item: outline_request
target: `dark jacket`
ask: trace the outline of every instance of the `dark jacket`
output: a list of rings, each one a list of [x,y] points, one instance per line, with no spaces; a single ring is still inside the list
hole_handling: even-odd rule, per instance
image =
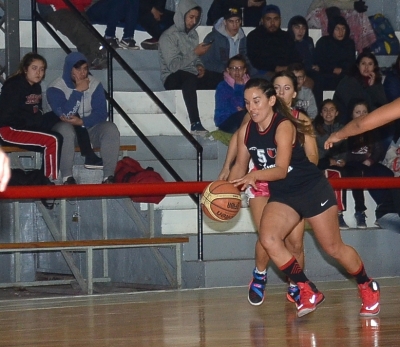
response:
[[[200,58],[207,70],[213,71],[221,73],[225,71],[230,56],[231,46],[235,52],[232,56],[235,55],[240,54],[247,58],[247,56],[246,37],[242,28],[238,33],[238,40],[234,41],[230,35],[226,32],[222,17],[214,26],[211,32],[205,37],[204,42],[209,42],[214,40],[209,50],[202,56]],[[250,63],[246,58],[248,66]],[[247,70],[250,71],[250,65]]]
[[[350,33],[350,29],[346,21],[343,17],[335,17],[329,21],[328,30],[328,35],[320,38],[316,43],[315,52],[314,63],[319,66],[321,73],[333,73],[334,68],[341,68],[343,73],[347,73],[355,62],[355,54],[356,50],[354,41],[349,37]],[[334,39],[333,34],[334,29],[337,24],[343,24],[346,28],[346,34],[344,40],[338,40]]]
[[[348,115],[350,103],[352,99],[363,99],[367,101],[370,111],[372,111],[387,103],[387,100],[383,85],[379,82],[371,86],[353,76],[345,76],[339,83],[335,91],[333,99],[337,104],[339,109],[341,123],[346,124],[351,120],[351,114]]]
[[[347,162],[363,162],[369,158],[373,163],[377,163],[384,155],[382,146],[379,140],[380,138],[378,133],[374,130],[362,134],[354,136],[348,138],[348,143]]]
[[[40,130],[40,125],[43,119],[42,102],[42,91],[41,86],[38,82],[30,86],[24,75],[17,75],[8,79],[3,85],[0,100],[0,126],[9,126],[18,129]]]
[[[390,102],[400,97],[400,77],[397,71],[394,70],[387,72],[383,85],[386,97],[388,102]]]
[[[266,28],[261,24],[247,35],[247,55],[253,67],[259,70],[266,71],[274,71],[277,66],[287,66],[293,63],[302,61],[301,60],[295,48],[294,42],[286,31],[279,29],[275,32],[268,32]]]

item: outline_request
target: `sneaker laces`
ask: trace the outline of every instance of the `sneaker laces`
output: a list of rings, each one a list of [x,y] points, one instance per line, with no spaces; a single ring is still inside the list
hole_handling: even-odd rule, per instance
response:
[[[375,284],[373,283],[375,282],[371,281],[360,285],[360,296],[363,302],[364,304],[364,301],[367,305],[370,303],[375,303],[376,299],[376,293],[379,289],[380,288],[375,289],[371,287]]]

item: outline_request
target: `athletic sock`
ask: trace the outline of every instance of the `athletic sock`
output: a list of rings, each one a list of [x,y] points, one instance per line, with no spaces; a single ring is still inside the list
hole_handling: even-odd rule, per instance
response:
[[[266,268],[264,271],[259,271],[257,267],[255,269],[255,273],[262,275],[265,275],[267,272]]]
[[[295,257],[292,257],[287,263],[280,267],[280,270],[284,272],[287,277],[293,282],[297,284],[299,282],[300,282],[304,283],[309,281],[302,269],[297,261]]]
[[[358,284],[363,284],[370,281],[371,280],[367,275],[364,266],[364,264],[362,263],[358,271],[354,273],[351,273],[352,277],[353,275],[355,279],[357,283]]]

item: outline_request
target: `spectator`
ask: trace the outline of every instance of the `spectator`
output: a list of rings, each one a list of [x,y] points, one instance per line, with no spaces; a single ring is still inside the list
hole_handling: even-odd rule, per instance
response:
[[[173,20],[174,12],[166,9],[165,6],[165,0],[140,0],[139,13],[139,23],[152,37],[141,42],[142,49],[153,50],[158,50],[158,42],[162,32],[169,28],[169,27],[173,25]]]
[[[216,126],[222,131],[233,134],[240,126],[247,111],[244,102],[244,85],[249,79],[247,72],[246,59],[241,55],[237,55],[229,59],[226,70],[224,73],[224,81],[220,82],[216,89],[215,100],[215,108],[214,121]]]
[[[24,56],[19,65],[18,71],[7,79],[2,88],[0,99],[0,136],[3,141],[30,150],[42,152],[43,156],[42,170],[45,176],[53,180],[57,180],[63,138],[61,134],[54,130],[54,126],[59,122],[59,118],[52,112],[47,113],[43,113],[42,104],[42,91],[40,83],[44,79],[47,63],[44,57],[35,53],[29,53]]]
[[[213,42],[210,48],[201,58],[204,65],[207,70],[218,72],[224,72],[226,68],[229,58],[241,54],[246,60],[246,65],[249,66],[249,62],[247,58],[246,36],[241,26],[242,13],[240,9],[234,8],[230,8],[224,16],[217,21],[213,27],[212,32],[205,37],[204,42]]]
[[[346,161],[346,169],[348,176],[355,177],[393,177],[393,172],[388,168],[380,163],[378,159],[382,157],[382,145],[376,140],[380,138],[372,130],[365,133],[348,138],[348,149]],[[355,202],[355,216],[358,228],[366,228],[365,213],[366,209],[363,190],[353,189],[353,195]],[[357,99],[352,101],[351,107],[352,111],[352,119],[368,115],[368,103],[364,100]],[[369,193],[378,206],[386,200],[390,190],[380,189],[368,189]]]
[[[314,95],[311,89],[304,85],[308,79],[303,63],[295,63],[288,66],[288,70],[296,76],[297,80],[297,93],[295,107],[303,111],[312,119],[316,118],[318,111]]]
[[[94,36],[77,17],[62,0],[37,0],[39,10],[45,20],[64,35],[76,46],[77,50],[87,57],[91,69],[104,69],[107,65],[107,59],[104,50],[101,50],[99,41]],[[80,11],[82,15],[85,15],[85,9],[91,4],[91,0],[71,0],[72,4]]]
[[[340,81],[349,71],[355,62],[355,45],[353,40],[349,38],[350,32],[349,27],[345,19],[340,16],[336,16],[329,19],[328,26],[328,35],[320,38],[316,43],[314,63],[318,66],[320,74],[319,79],[320,83],[318,88],[314,88],[314,94],[318,105],[322,102],[324,90],[335,90]]]
[[[281,20],[279,7],[275,5],[268,5],[263,8],[262,13],[261,24],[248,34],[247,39],[247,53],[252,66],[257,69],[259,74],[270,79],[275,72],[286,70],[291,63],[300,62],[300,58],[296,50],[294,41],[291,39],[289,34],[281,29]]]
[[[188,113],[190,121],[192,133],[196,133],[203,134],[207,132],[201,124],[197,101],[197,90],[203,89],[210,90],[215,89],[218,84],[223,78],[222,73],[218,73],[206,70],[202,62],[199,57],[206,53],[209,49],[211,45],[199,44],[199,37],[196,29],[200,22],[202,10],[193,0],[180,1],[174,16],[174,24],[161,35],[159,43],[159,55],[161,70],[161,78],[166,90],[182,90],[184,100]]]
[[[338,110],[334,101],[330,99],[325,99],[321,105],[321,112],[316,117],[313,122],[315,130],[318,149],[318,168],[324,171],[326,178],[339,178],[347,176],[345,170],[347,147],[347,142],[345,141],[338,143],[327,151],[324,147],[324,143],[331,134],[343,127],[338,121]],[[344,219],[343,213],[346,209],[346,190],[335,190],[335,193],[338,206],[338,220],[340,229],[345,230],[349,228]]]
[[[333,98],[338,105],[339,108],[340,120],[342,124],[347,124],[352,118],[351,109],[348,113],[351,100],[354,99],[365,99],[368,104],[368,108],[372,111],[381,106],[387,103],[387,100],[382,82],[382,78],[377,60],[374,54],[365,50],[357,58],[348,75],[343,78],[339,83],[335,91]]]
[[[241,24],[250,27],[254,27],[258,26],[260,21],[262,9],[267,2],[264,0],[214,0],[211,5],[208,12],[206,24],[210,26],[214,25],[215,23],[229,11],[229,8],[238,8],[243,9],[242,18],[243,23]]]
[[[103,87],[99,81],[89,74],[89,70],[87,60],[84,55],[78,52],[72,52],[66,56],[63,72],[63,75],[51,83],[47,90],[47,95],[48,101],[53,111],[59,116],[66,115],[70,117],[63,117],[63,126],[57,130],[64,136],[63,157],[61,164],[61,171],[63,174],[63,181],[67,184],[77,184],[72,174],[75,140],[75,134],[73,126],[78,126],[85,127],[88,131],[91,142],[94,147],[100,147],[100,153],[104,164],[103,173],[103,183],[110,183],[114,182],[114,173],[119,153],[120,138],[118,130],[114,123],[107,121],[107,112],[106,101]]]
[[[106,25],[106,28],[104,37],[108,44],[115,49],[120,48],[135,50],[139,49],[134,39],[134,32],[138,22],[139,10],[139,0],[100,0],[93,3],[86,11],[87,16],[92,24],[99,24]],[[121,40],[116,39],[116,30],[117,26],[123,24],[123,36]]]

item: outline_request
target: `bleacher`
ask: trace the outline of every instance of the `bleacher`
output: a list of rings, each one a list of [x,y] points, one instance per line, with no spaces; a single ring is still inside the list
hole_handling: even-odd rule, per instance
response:
[[[159,205],[151,206],[140,204],[140,212],[154,216],[153,224],[156,234],[161,236],[186,235],[190,236],[190,242],[184,245],[182,270],[184,279],[183,287],[205,287],[225,285],[245,285],[248,281],[249,269],[253,268],[254,244],[256,236],[249,211],[245,207],[231,222],[219,223],[204,219],[204,232],[206,236],[204,242],[205,262],[197,263],[196,216],[196,204],[187,196],[168,196]],[[126,77],[121,68],[115,63],[114,70],[114,98],[141,129],[143,133],[164,150],[163,155],[178,171],[186,181],[196,180],[195,155],[193,148],[183,141],[181,135],[149,98],[133,81]],[[165,91],[160,81],[157,51],[132,51],[118,50],[118,52],[149,86],[185,127],[190,125],[180,91]],[[78,216],[82,223],[72,224],[74,237],[94,238],[91,228],[100,227],[104,221],[97,218],[85,219],[87,215],[93,214],[94,209],[104,209],[106,203],[113,216],[123,210],[131,216],[135,213],[128,207],[128,198],[123,203],[109,202],[72,201],[67,207],[67,215]],[[114,118],[122,137],[120,141],[124,144],[136,144],[136,151],[130,154],[140,161],[144,167],[152,166],[168,181],[173,181],[120,117],[116,112]],[[53,40],[39,25],[38,51],[47,58],[49,68],[46,75],[46,83],[61,75],[63,59],[65,55]],[[203,157],[203,180],[208,181],[216,178],[225,158],[226,146],[217,141],[198,138],[204,148]],[[213,119],[214,109],[214,91],[199,91],[199,107],[204,126],[210,130],[215,130]],[[315,280],[326,280],[328,272],[330,279],[340,279],[344,277],[338,270],[331,271],[331,263],[322,267],[319,261],[309,262],[307,271],[313,272]],[[356,238],[356,242],[364,244],[376,231],[373,227],[375,205],[368,196],[367,202],[368,210],[367,223],[370,228],[362,233],[365,240],[360,240],[353,230],[346,234],[346,238]],[[133,282],[140,276],[140,270],[124,277],[123,273],[129,272],[129,261],[119,255],[113,263],[113,270],[120,274],[116,277]],[[31,22],[22,21],[20,25],[21,31],[21,54],[27,52],[31,44],[30,29]],[[315,239],[307,233],[305,244],[308,251],[307,257],[324,260],[319,251],[314,246]],[[116,237],[114,229],[123,228],[127,234],[132,233],[132,224],[121,216],[121,220],[112,225],[111,237]],[[355,227],[353,200],[349,195],[348,200],[348,209],[345,214],[346,221],[351,227]],[[22,212],[23,217],[22,230],[30,223],[28,217],[34,214],[32,207],[24,204]],[[106,71],[91,71],[91,72],[106,85]],[[201,41],[212,27],[201,26],[198,30]],[[135,39],[139,42],[149,37],[145,32],[135,32]],[[279,283],[281,279],[277,275],[271,275],[268,283]],[[319,37],[320,31],[311,29],[310,33],[316,42]],[[4,48],[4,36],[0,34],[0,49]],[[104,26],[95,26],[100,33],[104,33]],[[221,273],[237,275],[221,277]],[[69,48],[74,46],[64,38]],[[375,266],[376,271],[381,271],[380,266]],[[121,37],[120,28],[116,36]],[[94,273],[98,273],[100,269],[94,269]],[[253,28],[244,28],[248,32]],[[85,174],[92,175],[86,169]],[[141,264],[145,269],[148,264]],[[389,271],[379,273],[385,275]],[[314,266],[318,263],[318,269]]]

